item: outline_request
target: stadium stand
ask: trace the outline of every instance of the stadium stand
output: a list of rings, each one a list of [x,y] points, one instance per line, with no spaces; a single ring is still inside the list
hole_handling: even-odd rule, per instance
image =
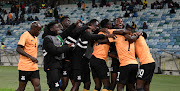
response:
[[[169,14],[170,9],[153,9],[147,8],[144,10],[142,10],[138,12],[139,17],[135,17],[123,18],[125,23],[129,23],[130,25],[132,21],[134,21],[138,28],[142,27],[144,22],[147,22],[148,28],[149,29],[136,29],[139,31],[143,31],[147,33],[149,37],[148,36],[147,42],[150,48],[155,49],[165,49],[165,48],[169,49],[173,49],[180,48],[180,38],[179,40],[180,34],[180,16],[179,18],[180,13],[180,9],[176,9],[177,14]],[[125,13],[125,11],[121,11],[122,6],[116,5],[111,5],[111,7],[96,8],[86,7],[86,11],[84,12],[76,7],[72,8],[61,8],[59,12],[66,16],[66,15],[70,17],[72,23],[73,22],[74,22],[80,18],[79,14],[80,15],[84,16],[84,23],[86,23],[95,17],[100,21],[101,20],[107,18],[113,21],[113,19],[117,18],[118,17],[122,17]],[[12,49],[16,48],[16,45],[18,41],[19,37],[24,31],[29,30],[29,24],[32,22],[27,21],[18,25],[4,25],[0,26],[1,30],[0,39],[5,44],[7,49]],[[51,21],[55,21],[54,17],[45,17],[44,12],[46,11],[43,9],[39,11],[42,13],[29,14],[25,14],[25,19],[30,16],[39,16],[40,22],[40,23],[44,25]],[[7,30],[11,30],[12,34],[12,36],[7,36],[5,35],[7,31]],[[39,45],[42,45],[41,35],[40,37],[39,35]],[[180,54],[179,51],[178,54]]]

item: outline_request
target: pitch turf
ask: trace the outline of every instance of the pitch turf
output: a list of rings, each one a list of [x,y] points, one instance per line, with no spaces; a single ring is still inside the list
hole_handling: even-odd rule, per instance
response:
[[[180,76],[173,76],[163,75],[159,75],[155,74],[153,78],[150,90],[153,91],[180,91]],[[14,91],[18,86],[18,72],[17,67],[10,67],[0,66],[0,91]],[[48,88],[46,81],[46,75],[44,71],[43,72],[43,68],[40,68],[41,83],[41,87],[42,91],[46,91]],[[24,91],[33,91],[33,87],[29,81],[26,87],[26,90]],[[70,91],[70,90],[72,86],[73,85],[69,84],[66,90],[66,91]],[[92,80],[91,89],[90,91],[93,91],[94,86],[94,82]],[[83,85],[83,83],[80,87],[80,91],[82,91]]]

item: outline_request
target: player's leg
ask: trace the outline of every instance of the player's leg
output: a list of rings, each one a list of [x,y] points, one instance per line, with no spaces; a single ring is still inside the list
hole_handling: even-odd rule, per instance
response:
[[[130,91],[137,91],[135,89],[135,85],[137,78],[136,77],[138,69],[138,65],[136,64],[131,64],[129,65],[129,69],[128,82],[128,87]]]
[[[80,87],[81,82],[75,82],[71,90],[72,91],[78,91],[79,89],[79,85]]]
[[[113,90],[115,89],[116,85],[116,83],[117,73],[111,73],[111,81],[110,90],[114,91]]]
[[[116,85],[117,73],[119,66],[120,65],[119,60],[115,59],[117,58],[112,58],[112,63],[111,68],[112,66],[111,77],[111,81],[110,90],[114,91],[113,90],[115,89]]]
[[[25,89],[27,82],[21,81],[19,81],[19,86],[16,91],[25,91]]]
[[[19,69],[19,86],[16,91],[24,91],[29,78],[29,72],[25,71],[20,71]]]
[[[83,61],[83,80],[84,86],[83,91],[89,91],[90,89],[91,82],[90,77],[90,73],[89,62],[89,58],[88,60],[85,56],[83,59],[84,63]]]
[[[62,91],[66,91],[65,90],[68,84],[70,75],[71,65],[70,61],[64,61],[63,65],[63,69],[62,74],[63,72],[61,80],[62,83],[60,88]]]
[[[137,87],[135,88],[140,89],[139,91],[147,90],[148,91],[150,84],[150,83],[152,79],[155,67],[155,63],[153,62],[154,63],[145,64],[141,65],[138,73],[137,80]]]
[[[96,60],[94,56],[92,56],[90,60],[90,65],[93,78],[95,85],[94,91],[100,91],[102,86],[102,83],[98,76],[98,74],[96,70],[96,64],[95,66],[96,62],[95,64]],[[97,62],[98,62],[98,61],[97,60]]]
[[[60,70],[58,69],[54,69],[46,71],[47,75],[47,82],[50,89],[49,91],[59,91],[60,85],[59,81],[60,79]],[[59,74],[58,75],[58,73],[59,73]]]
[[[128,69],[129,65],[126,66],[120,66],[118,72],[117,71],[118,76],[117,74],[117,81],[116,79],[117,83],[117,91],[124,91],[124,87],[128,82],[129,68]]]
[[[40,79],[38,78],[35,78],[31,79],[31,82],[34,88],[34,91],[41,91]]]
[[[82,80],[82,73],[81,69],[72,69],[73,73],[73,76],[74,84],[71,90],[72,91],[77,91],[78,90]]]
[[[117,91],[124,91],[124,86],[126,85],[119,83],[117,83]]]
[[[146,71],[144,75],[146,76],[146,80],[145,78],[146,81],[144,86],[144,90],[147,91],[149,91],[150,87],[150,85],[153,75],[155,68],[155,62],[151,63],[150,63],[145,66],[145,71]],[[148,73],[148,74],[147,75],[147,73]]]
[[[102,86],[102,83],[100,79],[96,77],[93,79],[95,83],[95,86],[94,91],[100,91]]]
[[[31,77],[31,82],[34,88],[34,91],[41,91],[40,79],[39,70],[35,71],[33,71]]]
[[[69,81],[69,77],[62,77],[61,80],[61,84],[62,82],[60,89],[63,91],[65,90],[67,86]]]
[[[109,91],[110,85],[110,81],[108,77],[107,79],[103,79],[101,80],[104,86],[102,91]]]
[[[96,69],[97,67],[96,71],[97,69],[98,76],[101,80],[101,82],[102,82],[104,86],[102,91],[106,91],[110,90],[110,81],[109,77],[110,75],[109,70],[105,61],[103,60],[96,60],[100,62],[100,63],[101,64],[97,65]]]
[[[144,91],[149,91],[150,87],[150,82],[146,82],[144,86]]]
[[[137,79],[136,86],[137,91],[144,91],[144,86],[145,82],[146,81]]]

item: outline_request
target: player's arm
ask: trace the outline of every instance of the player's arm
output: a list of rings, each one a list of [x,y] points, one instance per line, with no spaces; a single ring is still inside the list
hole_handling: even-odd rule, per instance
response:
[[[130,34],[131,32],[131,31],[119,29],[115,29],[117,30],[113,31],[113,34],[120,35]]]
[[[103,39],[97,40],[98,44],[105,44],[110,43],[108,39],[109,38],[107,38]]]
[[[117,37],[113,34],[106,34],[108,35],[100,34],[92,34],[87,31],[82,35],[86,40],[97,40],[107,38],[114,38]]]
[[[16,49],[16,50],[19,54],[29,58],[34,62],[37,63],[39,61],[37,59],[26,53],[23,49],[24,46],[20,45],[18,45]]]
[[[139,37],[140,35],[136,33],[132,34],[134,35],[125,34],[124,37],[131,43],[135,42]]]
[[[119,59],[118,56],[110,52],[108,54],[109,57]]]
[[[76,25],[74,24],[73,24],[69,26],[66,30],[59,34],[63,39],[69,36],[73,29],[75,29]]]
[[[45,37],[43,43],[43,47],[46,51],[47,52],[52,55],[55,55],[56,56],[62,53],[64,53],[70,50],[70,46],[71,48],[73,44],[65,45],[64,45],[60,47],[56,47],[51,40],[47,37]]]
[[[89,28],[89,26],[85,25],[80,28],[77,28],[73,30],[72,31],[70,35],[71,37],[71,35],[74,36],[82,34],[85,30]]]

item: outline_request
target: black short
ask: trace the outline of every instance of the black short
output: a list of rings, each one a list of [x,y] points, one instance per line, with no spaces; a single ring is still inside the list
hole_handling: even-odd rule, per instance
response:
[[[92,56],[90,60],[90,65],[92,72],[93,78],[96,78],[105,79],[109,78],[109,70],[105,61],[105,60],[100,59],[95,57],[96,56]]]
[[[90,82],[90,71],[89,60],[91,60],[85,57],[83,57],[82,67],[83,69],[82,68],[82,73],[83,83]]]
[[[138,69],[138,65],[136,64],[130,64],[126,66],[120,66],[119,69],[117,78],[117,82],[121,83],[119,84],[125,84],[123,85],[128,84],[134,84],[136,81],[136,77]]]
[[[119,68],[120,64],[119,60],[115,58],[112,58],[111,71],[111,73],[117,73]]]
[[[23,71],[19,70],[19,81],[21,81],[25,82],[30,81],[34,78],[36,78],[40,79],[39,70],[33,71]]]
[[[76,82],[81,82],[82,80],[82,56],[81,58],[78,54],[77,56],[77,53],[73,53],[75,54],[72,56],[72,68],[71,66],[72,70],[72,74],[71,72],[72,76],[72,79]]]
[[[50,90],[55,91],[57,90],[58,91],[60,87],[60,83],[59,82],[62,75],[62,70],[60,69],[51,69],[53,70],[48,70],[46,71],[47,79],[47,83],[50,89]]]
[[[71,78],[71,62],[69,61],[63,61],[62,75],[62,77],[67,77]]]
[[[87,83],[85,82],[90,82],[90,72],[89,63],[89,59],[88,59],[84,57],[83,56],[81,60],[80,58],[81,62],[79,66],[82,66],[80,67],[75,68],[77,69],[72,69],[72,74],[71,72],[73,80],[76,82],[82,82]]]
[[[147,64],[145,64],[141,65],[139,70],[137,78],[141,80],[145,80],[146,81],[151,82],[155,68],[155,62]]]

